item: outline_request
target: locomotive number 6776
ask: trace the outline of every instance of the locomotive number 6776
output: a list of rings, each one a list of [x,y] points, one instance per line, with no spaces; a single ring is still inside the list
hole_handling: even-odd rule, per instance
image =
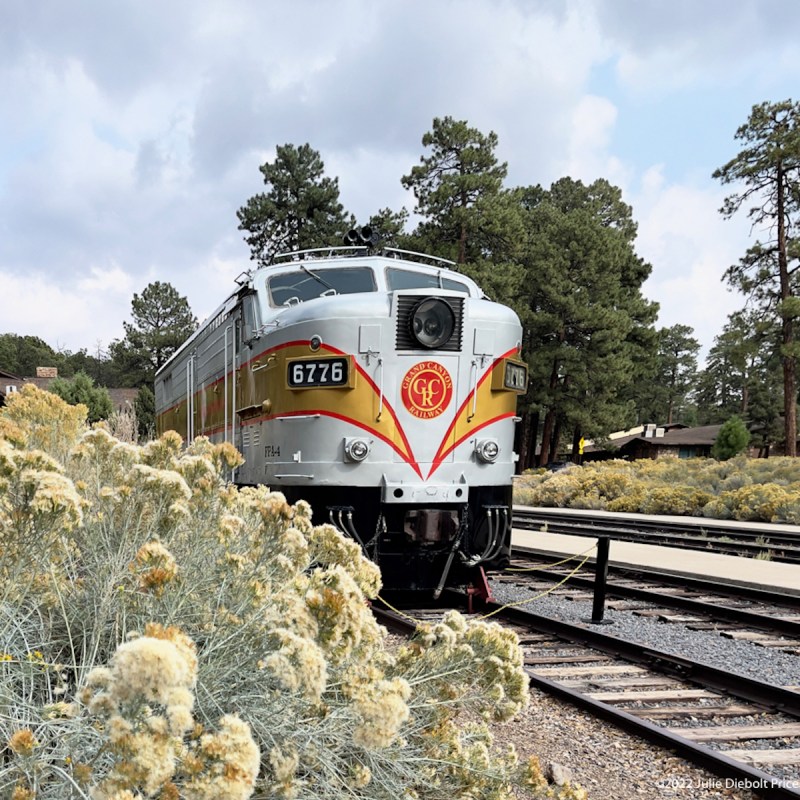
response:
[[[447,584],[486,587],[484,568],[500,569],[509,563],[511,482],[514,466],[513,442],[517,396],[527,389],[527,367],[520,357],[521,327],[513,310],[488,300],[473,281],[454,270],[451,262],[388,248],[373,250],[369,229],[348,234],[352,246],[289,253],[237,279],[238,288],[160,370],[155,381],[158,430],[175,429],[188,440],[199,434],[235,444],[246,460],[234,477],[238,484],[267,484],[293,502],[303,498],[312,505],[316,522],[330,521],[361,544],[367,555],[379,564],[386,588],[433,591],[437,596]]]

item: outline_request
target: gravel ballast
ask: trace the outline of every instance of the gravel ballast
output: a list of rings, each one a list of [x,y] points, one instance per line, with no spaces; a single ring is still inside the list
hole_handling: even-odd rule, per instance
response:
[[[536,691],[533,695],[532,708],[509,729],[509,735],[521,751],[538,754],[542,763],[561,763],[589,792],[590,797],[638,798],[643,797],[674,798],[734,798],[744,800],[759,796],[740,784],[720,778],[566,704]],[[604,617],[612,623],[601,629],[605,633],[639,643],[643,646],[668,652],[776,685],[793,686],[800,684],[800,657],[745,641],[728,639],[713,631],[695,631],[679,623],[666,623],[628,611],[607,609]],[[584,622],[592,616],[592,602],[546,596],[535,599],[525,607],[533,612],[570,622]],[[492,588],[498,603],[516,603],[533,597],[535,593],[514,584],[494,582]],[[789,781],[796,777],[791,771],[769,769]]]
[[[661,622],[651,617],[639,616],[630,611],[606,609],[604,618],[612,623],[602,628],[604,633],[740,674],[761,681],[782,686],[795,686],[800,684],[800,657],[772,648],[768,648],[746,641],[729,639],[714,631],[694,631],[682,624]],[[572,601],[546,596],[532,601],[524,607],[531,612],[573,623],[584,621],[592,617],[592,603],[588,601]],[[534,596],[532,592],[511,584],[494,582],[492,588],[497,603],[516,603]]]

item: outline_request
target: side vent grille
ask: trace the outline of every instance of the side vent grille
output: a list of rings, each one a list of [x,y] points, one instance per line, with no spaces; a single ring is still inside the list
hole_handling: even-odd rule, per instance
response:
[[[397,314],[396,347],[397,351],[410,350],[425,350],[412,335],[410,322],[412,313],[416,305],[425,297],[420,295],[402,296],[397,296]],[[455,322],[453,335],[447,343],[435,350],[439,351],[461,352],[462,347],[463,317],[464,299],[457,297],[441,297],[451,308],[454,314]]]

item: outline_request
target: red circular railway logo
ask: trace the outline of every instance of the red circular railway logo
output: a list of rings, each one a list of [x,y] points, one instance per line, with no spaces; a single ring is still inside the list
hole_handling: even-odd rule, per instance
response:
[[[452,380],[447,370],[439,363],[432,361],[425,361],[417,364],[410,369],[403,378],[401,386],[401,395],[404,405],[411,414],[422,419],[429,419],[434,418],[442,414],[448,406],[452,398],[453,390]]]

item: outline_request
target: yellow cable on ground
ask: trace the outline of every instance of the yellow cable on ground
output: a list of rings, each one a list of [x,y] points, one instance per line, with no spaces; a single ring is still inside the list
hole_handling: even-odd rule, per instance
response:
[[[411,621],[417,627],[418,627],[424,624],[423,621],[418,620],[402,611],[396,608],[384,599],[381,595],[377,595],[376,599],[382,603],[389,609],[400,616],[405,618]]]
[[[545,591],[528,599],[507,604],[477,619],[481,620],[486,619],[508,608],[519,606],[532,602],[545,596],[561,586],[581,569],[589,558],[589,554],[596,549],[596,544],[581,553],[571,555],[566,558],[547,567],[535,567],[530,569],[543,569],[558,566],[571,560],[583,556],[582,561],[560,581]],[[418,627],[425,623],[398,609],[384,599],[380,594],[375,597],[389,609],[400,616],[409,620]],[[524,572],[531,571],[527,569],[509,569],[506,571]]]
[[[478,618],[481,620],[487,619],[500,612],[506,609],[524,605],[544,597],[558,588],[581,569],[588,559],[590,551],[596,548],[593,546],[586,554],[581,562],[569,573],[560,581],[545,591],[530,598],[512,603],[508,603]]]
[[[580,557],[592,552],[596,548],[596,544],[579,554],[571,555],[555,563],[544,566],[536,566],[528,568],[513,568],[509,567],[504,571],[508,572],[527,572],[539,569],[548,569],[559,566],[572,560],[572,559]]]

